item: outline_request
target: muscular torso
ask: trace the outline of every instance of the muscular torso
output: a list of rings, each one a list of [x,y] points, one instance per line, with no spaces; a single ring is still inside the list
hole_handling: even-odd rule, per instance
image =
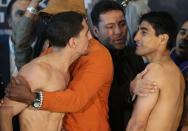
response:
[[[171,62],[169,62],[169,63],[161,65],[162,67],[162,71],[165,79],[159,80],[159,85],[160,89],[159,96],[157,102],[152,111],[149,117],[146,129],[146,131],[176,131],[179,125],[183,109],[183,105],[184,87],[185,89],[184,80],[182,74],[181,74],[179,69]]]
[[[21,131],[60,131],[62,127],[62,124],[64,113],[58,113],[46,111],[38,110],[33,109],[32,107],[29,107],[22,111],[20,115]],[[39,81],[41,85],[41,87],[36,88],[38,89],[33,89],[31,90],[36,90],[51,91],[64,90],[66,87],[68,83],[69,79],[69,74],[65,74],[59,70],[55,68],[49,63],[49,59],[43,59],[45,60],[38,58],[40,59],[35,60],[32,64],[40,64],[42,68],[46,70],[45,74],[46,72],[47,77],[46,81],[42,81],[41,78],[40,78],[36,76],[32,77],[32,79],[28,80],[26,76],[26,78],[31,87],[35,87],[37,85],[33,85],[33,81]]]

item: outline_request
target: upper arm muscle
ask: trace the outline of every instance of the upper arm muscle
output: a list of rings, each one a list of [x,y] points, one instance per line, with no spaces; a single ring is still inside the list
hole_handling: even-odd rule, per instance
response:
[[[133,123],[144,124],[146,127],[149,116],[156,104],[159,96],[159,91],[161,90],[158,90],[158,91],[154,93],[150,93],[148,96],[144,97],[142,96],[138,96],[134,107],[133,113],[131,117],[131,121],[135,122]],[[147,79],[153,81],[157,81],[155,82],[159,83],[158,85],[160,85],[160,84],[159,79],[160,73],[159,68],[161,67],[154,65],[154,67],[148,68],[149,70],[147,74],[145,75],[143,79]]]

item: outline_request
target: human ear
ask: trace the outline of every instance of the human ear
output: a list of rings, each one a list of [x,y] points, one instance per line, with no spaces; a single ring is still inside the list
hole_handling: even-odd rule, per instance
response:
[[[93,34],[96,35],[94,36],[98,38],[99,36],[99,31],[97,27],[95,26],[93,26]]]
[[[71,37],[68,42],[68,46],[71,48],[76,48],[76,39],[73,37]]]
[[[165,44],[167,44],[169,39],[169,35],[167,34],[162,34],[158,37],[160,37],[160,43],[164,45]]]

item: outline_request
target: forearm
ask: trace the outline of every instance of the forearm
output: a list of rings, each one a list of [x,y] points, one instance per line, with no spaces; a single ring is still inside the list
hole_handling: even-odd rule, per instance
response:
[[[9,110],[10,109],[6,109],[9,107],[1,107],[0,110],[0,131],[13,131],[12,122],[12,118],[13,118]]]
[[[152,129],[147,129],[148,120],[152,110],[156,103],[159,95],[159,91],[156,93],[154,93],[146,97],[144,97],[138,96],[135,102],[134,108],[132,113],[131,118],[129,121],[126,131],[144,131],[149,130],[149,131]]]
[[[33,56],[32,51],[33,53],[32,48],[31,46],[36,38],[36,37],[33,32],[35,32],[35,21],[36,15],[33,14],[26,10],[25,14],[24,15],[19,21],[16,27],[14,31],[13,29],[13,34],[12,36],[15,43],[15,53],[16,59],[15,57],[16,64],[19,70],[24,64],[25,64],[29,62],[32,58]],[[39,7],[38,6],[39,0],[32,0],[29,6],[35,8]]]
[[[24,16],[20,18],[20,19],[17,23],[16,30],[13,30],[13,34],[12,37],[14,41],[17,40],[17,36],[16,38],[17,33],[23,34],[22,32],[26,33],[31,32],[29,31],[33,29],[29,26],[30,25],[32,25],[33,21],[35,21],[36,16],[37,15],[33,14],[27,10],[26,9]],[[32,7],[36,9],[38,8],[39,0],[32,0],[29,5],[28,7]],[[28,26],[28,28],[25,28],[24,24],[25,25],[29,25]],[[27,29],[26,32],[24,29]]]
[[[113,67],[111,59],[110,54],[99,54],[102,53],[100,52],[97,54],[92,54],[92,56],[88,56],[88,61],[83,61],[84,64],[79,64],[78,62],[79,67],[75,67],[77,70],[74,71],[73,76],[73,80],[69,83],[69,87],[65,91],[50,93],[52,92],[46,93],[44,95],[44,103],[43,108],[49,110],[64,112],[74,112],[79,111],[84,107],[90,102],[94,100],[96,95],[99,95],[99,92],[104,92],[104,96],[107,95],[110,88],[111,82],[113,78]],[[94,58],[93,55],[97,55]],[[95,61],[94,63],[92,62]],[[104,52],[105,53],[105,49]]]
[[[15,43],[15,59],[16,65],[18,68],[19,69],[25,64],[31,60],[32,58],[32,48],[31,46],[34,40],[33,41],[34,37],[32,40],[32,31],[34,27],[34,21],[31,19],[24,16],[23,16],[18,23],[16,28],[15,31],[15,39],[14,37]],[[13,32],[14,34],[14,31]]]
[[[126,131],[145,131],[146,126],[147,125],[141,122],[137,122],[131,119],[128,124],[127,129],[126,127]]]
[[[31,38],[32,32],[34,27],[36,15],[34,14],[33,14],[27,10],[26,11],[23,17],[21,17],[21,18],[17,24],[15,31],[13,31],[13,35],[15,42],[18,47],[27,47],[26,44],[21,44],[23,43],[27,43],[25,42],[29,43]],[[36,9],[38,8],[39,0],[32,0],[29,5],[29,7],[32,7]]]
[[[59,92],[45,92],[44,95],[44,100],[42,105],[42,109],[47,110],[54,112],[76,112],[80,110],[86,105],[89,100],[88,101],[88,96],[83,95],[79,95],[71,91],[68,91],[68,93],[63,91]]]

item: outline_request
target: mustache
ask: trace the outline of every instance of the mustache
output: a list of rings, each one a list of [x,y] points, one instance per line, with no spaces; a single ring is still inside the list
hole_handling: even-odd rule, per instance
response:
[[[179,47],[182,48],[188,49],[188,40],[184,40],[186,39],[182,40],[179,44]]]

